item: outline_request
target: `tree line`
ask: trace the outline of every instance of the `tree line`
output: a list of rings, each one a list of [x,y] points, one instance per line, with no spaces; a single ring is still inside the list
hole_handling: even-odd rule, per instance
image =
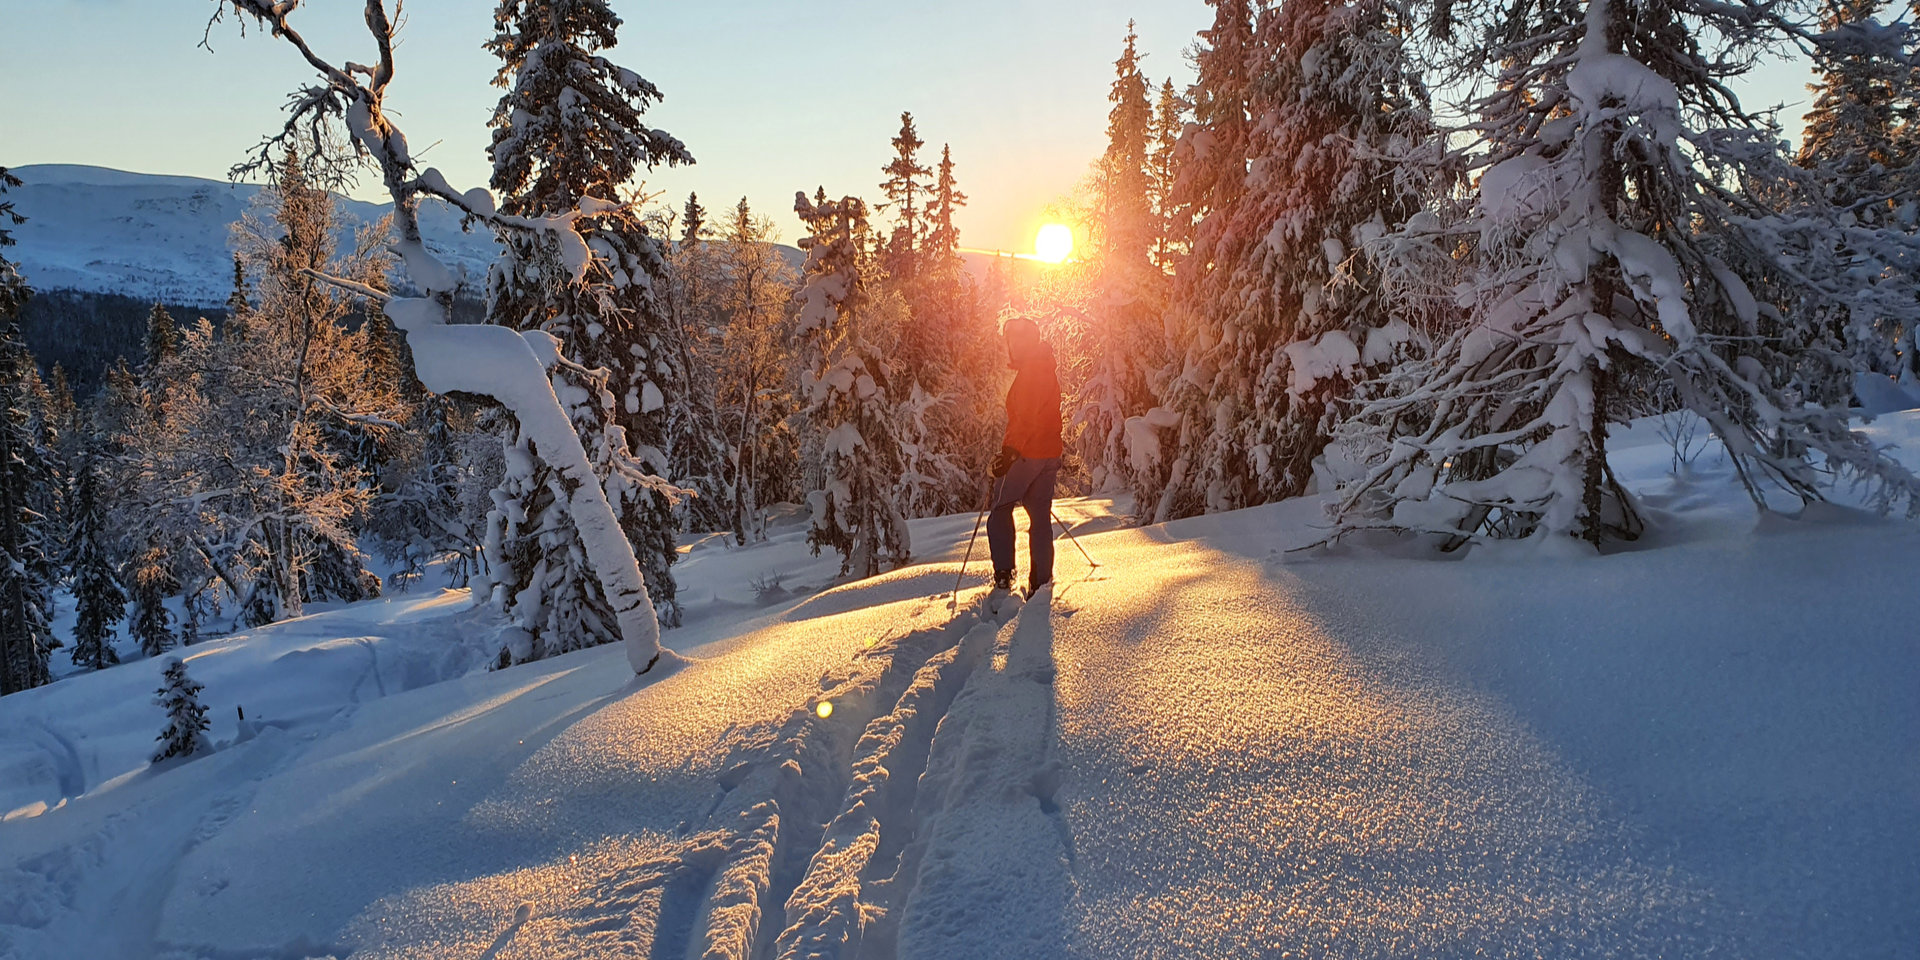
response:
[[[152,309],[141,354],[115,363],[85,400],[30,358],[17,330],[26,284],[0,258],[0,634],[7,692],[45,682],[56,645],[88,667],[110,662],[118,622],[151,654],[215,628],[298,616],[307,602],[368,597],[390,587],[368,569],[379,553],[410,579],[438,561],[510,624],[499,666],[633,636],[628,605],[643,596],[659,626],[681,620],[673,566],[687,532],[724,531],[738,547],[766,539],[769,504],[806,503],[810,544],[839,555],[844,576],[869,576],[913,557],[908,519],[976,508],[1004,379],[994,317],[1009,310],[1036,318],[1054,344],[1070,398],[1068,475],[1084,489],[1127,491],[1143,524],[1320,492],[1334,505],[1332,536],[1385,528],[1448,548],[1501,537],[1602,545],[1639,536],[1647,521],[1606,465],[1609,429],[1638,416],[1689,410],[1711,427],[1762,509],[1771,489],[1808,501],[1849,479],[1882,508],[1916,510],[1920,481],[1850,426],[1856,377],[1920,380],[1914,34],[1872,0],[1558,0],[1546,3],[1208,0],[1215,18],[1193,46],[1194,83],[1149,80],[1131,27],[1114,66],[1106,150],[1060,209],[1087,241],[1078,259],[1016,283],[999,264],[979,279],[961,261],[956,215],[966,202],[950,145],[934,156],[908,112],[884,157],[876,202],[819,187],[796,194],[805,264],[787,263],[771,220],[741,201],[715,217],[692,195],[669,210],[634,186],[648,170],[694,162],[689,147],[645,121],[662,91],[607,57],[622,24],[602,0],[500,0],[488,49],[500,59],[488,189],[461,192],[413,162],[378,98],[391,75],[393,29],[383,0],[366,0],[383,68],[337,71],[302,46],[284,4],[220,0],[217,13],[255,19],[321,73],[249,165],[274,185],[235,233],[235,292],[220,326]],[[499,395],[426,389],[419,308],[451,316],[454,293],[407,223],[419,194],[444,198],[503,241],[486,286],[484,323],[524,335],[573,434],[557,438]],[[1818,77],[1802,143],[1785,144],[1774,115],[1739,102],[1738,78],[1790,50],[1811,58]],[[328,187],[371,165],[396,197],[396,220],[337,250]],[[600,502],[633,558],[636,584],[609,573]],[[49,603],[64,588],[82,608],[71,638],[51,635]]]

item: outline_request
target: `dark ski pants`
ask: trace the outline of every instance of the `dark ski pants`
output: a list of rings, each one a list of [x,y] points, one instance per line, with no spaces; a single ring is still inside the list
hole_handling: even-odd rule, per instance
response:
[[[1051,505],[1060,464],[1060,458],[1036,459],[1020,458],[1014,463],[1006,476],[995,482],[987,526],[991,559],[996,574],[1014,570],[1015,530],[1013,515],[1015,504],[1023,506],[1029,521],[1030,560],[1029,587],[1034,588],[1051,581],[1054,556]]]

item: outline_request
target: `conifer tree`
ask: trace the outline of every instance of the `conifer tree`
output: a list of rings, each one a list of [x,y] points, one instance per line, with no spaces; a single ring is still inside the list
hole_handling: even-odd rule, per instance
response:
[[[1098,194],[1095,211],[1092,322],[1081,326],[1083,343],[1077,349],[1087,357],[1087,368],[1072,401],[1076,411],[1069,431],[1096,488],[1130,480],[1143,507],[1156,501],[1165,470],[1142,470],[1144,458],[1128,457],[1128,422],[1147,415],[1157,393],[1152,378],[1165,361],[1166,343],[1163,315],[1167,293],[1164,275],[1151,262],[1155,231],[1148,163],[1154,116],[1132,22],[1109,91],[1108,145],[1098,168]]]
[[[1181,138],[1176,150],[1177,175],[1169,200],[1184,222],[1193,224],[1194,256],[1189,259],[1190,273],[1181,277],[1183,291],[1201,290],[1211,267],[1210,253],[1225,225],[1216,215],[1231,210],[1244,188],[1245,170],[1250,151],[1252,82],[1250,75],[1254,58],[1254,16],[1252,0],[1206,0],[1215,12],[1210,28],[1202,32],[1194,57],[1197,78],[1190,90],[1193,125]]]
[[[1195,512],[1206,504],[1190,475],[1201,468],[1191,458],[1195,446],[1225,420],[1195,419],[1208,388],[1200,382],[1212,371],[1188,369],[1187,362],[1194,352],[1218,349],[1209,336],[1211,306],[1225,302],[1218,297],[1219,274],[1231,261],[1226,232],[1246,188],[1247,169],[1252,158],[1252,71],[1256,62],[1254,4],[1249,0],[1207,0],[1215,15],[1192,55],[1198,77],[1188,91],[1193,122],[1185,127],[1169,156],[1148,159],[1158,169],[1171,167],[1172,177],[1158,203],[1158,219],[1184,250],[1168,298],[1167,329],[1178,332],[1163,365],[1146,385],[1156,405],[1141,412],[1138,401],[1125,407],[1124,425],[1107,426],[1107,462],[1130,475],[1140,522],[1153,522]],[[1164,137],[1167,121],[1157,117]]]
[[[1151,129],[1148,160],[1149,184],[1154,215],[1154,242],[1152,254],[1155,265],[1169,273],[1173,272],[1180,256],[1191,245],[1191,222],[1183,222],[1175,197],[1175,187],[1180,169],[1177,159],[1180,138],[1184,131],[1189,105],[1177,92],[1170,78],[1160,88]]]
[[[501,212],[524,217],[560,216],[578,208],[588,213],[573,225],[594,253],[585,284],[568,282],[574,273],[552,236],[516,233],[506,238],[507,256],[489,278],[489,321],[520,330],[544,330],[560,343],[554,377],[573,398],[569,413],[637,558],[661,625],[676,626],[681,618],[670,567],[676,559],[672,488],[667,482],[670,413],[687,399],[667,395],[685,380],[677,334],[658,293],[666,289],[666,252],[619,190],[642,169],[693,162],[678,139],[645,125],[642,116],[662,95],[655,85],[599,54],[615,45],[621,21],[604,0],[501,0],[495,11],[495,34],[486,47],[502,61],[495,82],[506,90],[493,116],[492,186],[501,196]],[[585,566],[587,554],[565,508],[568,498],[553,492],[554,472],[522,438],[517,440],[489,535],[492,595],[501,611],[517,616],[534,641],[511,659],[536,658],[620,638],[613,607]]]
[[[945,380],[937,385],[941,403],[933,412],[941,452],[959,463],[944,491],[943,512],[970,509],[977,504],[977,480],[994,443],[993,434],[1002,415],[1000,381],[1005,364],[1004,349],[961,254],[957,213],[969,198],[959,188],[950,146],[943,145],[937,176],[926,209],[928,236],[922,255],[922,284],[914,323],[941,333]]]
[[[1453,48],[1468,69],[1498,68],[1498,80],[1476,102],[1476,131],[1488,146],[1472,206],[1456,221],[1417,217],[1387,241],[1386,274],[1396,296],[1450,301],[1468,310],[1466,323],[1388,378],[1342,430],[1367,467],[1343,489],[1343,529],[1373,526],[1435,534],[1452,544],[1497,536],[1599,542],[1636,536],[1644,521],[1607,464],[1608,425],[1641,412],[1620,386],[1631,377],[1649,380],[1712,426],[1761,510],[1768,481],[1807,501],[1820,497],[1824,471],[1858,480],[1878,506],[1920,509],[1920,480],[1850,428],[1846,406],[1814,395],[1798,374],[1819,352],[1799,325],[1813,310],[1781,310],[1780,287],[1804,306],[1822,306],[1832,282],[1836,215],[1774,151],[1771,125],[1743,111],[1728,86],[1765,49],[1784,38],[1820,42],[1764,0],[1698,5],[1675,0],[1595,0],[1582,6],[1459,5],[1472,35]],[[1437,268],[1434,249],[1469,252],[1457,272]],[[1787,204],[1753,191],[1729,190],[1733,182],[1787,191]]]
[[[169,566],[169,558],[157,532],[151,532],[136,540],[141,544],[126,565],[126,579],[132,591],[128,632],[145,656],[152,657],[174,648],[179,639],[173,628],[173,615],[165,606],[166,599],[179,591],[179,585]]]
[[[15,318],[32,293],[13,262],[0,252],[0,318]],[[16,212],[14,201],[4,199],[8,190],[23,184],[4,167],[0,167],[0,251],[15,244],[11,228],[25,222],[25,218]]]
[[[51,591],[56,572],[49,553],[53,543],[47,517],[33,507],[53,484],[33,427],[27,383],[35,364],[25,347],[18,324],[18,311],[32,293],[5,252],[14,242],[9,228],[24,221],[9,201],[0,201],[0,696],[50,683],[49,656],[60,644],[51,631]],[[0,167],[0,195],[21,182]]]
[[[76,665],[93,671],[120,662],[112,644],[115,625],[125,618],[127,598],[115,576],[115,567],[109,556],[107,518],[100,489],[99,465],[90,450],[79,461],[65,563],[76,605],[76,620],[71,657]]]
[[[1249,102],[1254,111],[1248,176],[1235,203],[1211,216],[1208,281],[1184,307],[1192,330],[1182,378],[1171,403],[1189,427],[1177,455],[1188,490],[1170,490],[1170,513],[1229,510],[1301,495],[1357,383],[1398,358],[1414,337],[1415,303],[1388,301],[1364,248],[1424,209],[1424,180],[1395,159],[1438,139],[1428,111],[1426,92],[1401,39],[1411,31],[1393,6],[1378,0],[1297,0],[1261,19]]]
[[[225,321],[229,328],[228,333],[229,337],[237,337],[244,328],[244,318],[250,308],[251,290],[242,258],[236,253],[233,260],[233,279],[231,291],[225,305],[227,310]]]
[[[680,242],[683,247],[692,247],[702,244],[707,233],[706,209],[698,202],[697,193],[690,192],[683,208],[682,219],[682,233]]]
[[[1152,174],[1149,163],[1156,122],[1148,82],[1141,68],[1141,57],[1137,49],[1138,35],[1133,21],[1129,21],[1123,54],[1115,63],[1116,77],[1108,98],[1113,105],[1109,115],[1108,144],[1102,162],[1101,226],[1105,233],[1102,252],[1104,264],[1110,276],[1135,276],[1149,259],[1153,243]]]
[[[144,341],[145,362],[141,368],[145,371],[158,371],[164,363],[178,354],[180,341],[179,329],[163,304],[156,302],[149,313],[148,326]],[[235,266],[238,270],[238,259]]]
[[[926,237],[927,229],[923,208],[923,197],[931,190],[925,179],[933,172],[919,161],[919,151],[925,144],[918,134],[911,112],[902,112],[901,128],[891,142],[896,154],[882,169],[886,176],[880,186],[888,202],[880,206],[893,212],[895,225],[884,247],[883,265],[889,275],[909,284],[916,278],[920,249]]]
[[[1846,282],[1883,296],[1854,298],[1819,309],[1817,338],[1860,370],[1914,381],[1920,373],[1920,327],[1906,291],[1886,288],[1901,278],[1904,258],[1912,256],[1910,245],[1884,235],[1888,230],[1911,238],[1920,222],[1914,199],[1920,187],[1920,141],[1906,135],[1920,120],[1915,109],[1914,71],[1899,32],[1878,21],[1881,0],[1834,0],[1823,21],[1825,43],[1816,48],[1817,77],[1796,164],[1811,171],[1826,202],[1850,217],[1855,228],[1841,239],[1840,262],[1846,265]]]
[[[158,763],[174,757],[185,757],[209,749],[204,735],[210,727],[204,706],[199,701],[199,695],[205,686],[189,677],[183,660],[177,657],[169,660],[164,669],[162,686],[156,690],[155,705],[163,708],[167,715],[167,725],[156,738],[163,746],[153,757],[153,762]]]
[[[941,158],[937,168],[937,178],[931,190],[926,210],[928,233],[924,249],[929,263],[937,267],[950,268],[960,263],[960,237],[955,221],[958,211],[967,204],[968,196],[959,190],[950,144],[943,144]]]
[[[941,300],[950,283],[937,290],[928,283],[943,265],[933,263],[927,252],[933,225],[929,207],[936,202],[937,185],[926,180],[934,172],[920,161],[921,139],[910,111],[901,113],[901,128],[891,142],[895,155],[882,169],[887,176],[880,186],[889,200],[878,208],[892,210],[895,226],[879,246],[877,262],[871,265],[869,278],[873,283],[867,317],[868,337],[899,361],[897,375],[890,378],[890,399],[900,416],[898,433],[905,474],[898,493],[901,509],[909,516],[931,515],[955,508],[954,492],[966,485],[948,452],[952,445],[955,384],[954,302]]]
[[[829,546],[842,556],[842,574],[862,578],[879,574],[883,561],[898,566],[910,558],[910,534],[896,498],[896,482],[904,474],[898,419],[888,390],[888,365],[873,345],[865,328],[871,303],[869,229],[865,203],[854,196],[829,202],[823,188],[812,201],[803,192],[796,195],[796,212],[812,233],[799,243],[808,254],[805,285],[798,295],[797,335],[802,340],[802,391],[809,419],[820,440],[822,488],[808,493],[813,514],[807,540],[816,553]]]

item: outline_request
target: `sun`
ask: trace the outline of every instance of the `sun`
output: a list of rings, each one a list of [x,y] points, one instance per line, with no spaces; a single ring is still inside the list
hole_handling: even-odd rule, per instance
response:
[[[1066,261],[1073,251],[1075,243],[1073,232],[1069,227],[1056,223],[1050,223],[1041,227],[1035,239],[1034,256],[1040,261],[1056,264]]]

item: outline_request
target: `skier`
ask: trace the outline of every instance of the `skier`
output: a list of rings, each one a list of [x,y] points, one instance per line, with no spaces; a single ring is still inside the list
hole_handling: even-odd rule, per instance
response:
[[[1006,400],[1008,423],[1002,447],[992,465],[993,489],[987,526],[995,589],[1011,589],[1014,568],[1015,532],[1013,513],[1016,503],[1024,507],[1029,523],[1030,568],[1028,583],[1030,594],[1051,581],[1054,552],[1051,523],[1053,494],[1063,451],[1061,401],[1054,354],[1031,318],[1015,317],[1007,321],[1004,328],[1011,368],[1017,371]]]

